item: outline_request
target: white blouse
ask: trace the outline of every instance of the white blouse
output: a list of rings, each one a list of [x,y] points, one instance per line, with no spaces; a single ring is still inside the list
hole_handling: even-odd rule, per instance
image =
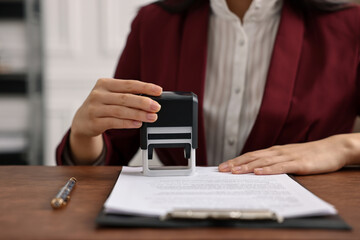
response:
[[[210,0],[212,13],[210,19],[208,38],[208,50],[204,105],[205,129],[208,165],[217,165],[240,154],[254,124],[259,111],[263,95],[275,39],[280,20],[282,5],[282,0],[253,0],[242,21],[229,10],[225,0]]]

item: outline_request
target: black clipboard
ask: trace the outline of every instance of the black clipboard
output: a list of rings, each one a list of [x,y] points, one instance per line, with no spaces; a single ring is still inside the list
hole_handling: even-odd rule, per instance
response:
[[[317,217],[309,217],[285,219],[282,223],[271,220],[219,220],[207,219],[203,220],[189,219],[175,219],[161,220],[160,218],[143,216],[116,214],[111,214],[107,213],[102,209],[96,219],[96,223],[98,227],[109,227],[132,228],[194,228],[217,227],[242,228],[281,228],[304,229],[316,229],[339,230],[349,230],[353,229],[338,215],[336,215]]]

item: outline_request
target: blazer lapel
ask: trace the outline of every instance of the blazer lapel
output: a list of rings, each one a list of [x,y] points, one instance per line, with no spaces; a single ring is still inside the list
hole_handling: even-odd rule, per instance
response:
[[[197,152],[197,165],[206,165],[206,147],[203,120],[203,110],[202,112],[203,105],[204,89],[206,69],[207,49],[208,26],[209,14],[209,4],[205,2],[205,6],[199,7],[189,10],[185,19],[182,35],[182,40],[180,52],[180,57],[176,90],[179,91],[190,91],[195,93],[198,97],[199,102],[198,129],[198,138],[199,142]]]
[[[296,13],[289,5],[288,1],[285,1],[282,12],[281,20],[275,42],[271,63],[270,65],[262,103],[256,121],[243,150],[243,153],[273,146],[279,136],[289,111],[291,103],[298,65],[300,58],[302,45],[303,41],[304,27],[303,19],[300,13]]]

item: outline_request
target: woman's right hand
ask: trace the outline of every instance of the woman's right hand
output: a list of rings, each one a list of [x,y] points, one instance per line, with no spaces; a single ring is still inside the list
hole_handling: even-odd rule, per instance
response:
[[[137,128],[141,127],[142,122],[155,122],[157,119],[157,113],[161,106],[155,101],[147,97],[138,94],[143,94],[153,96],[159,96],[162,92],[162,88],[154,84],[133,80],[123,80],[108,78],[102,78],[97,81],[95,86],[85,101],[76,113],[72,123],[70,137],[70,146],[73,158],[77,163],[86,164],[93,162],[101,153],[103,146],[102,133],[109,129],[114,129]]]

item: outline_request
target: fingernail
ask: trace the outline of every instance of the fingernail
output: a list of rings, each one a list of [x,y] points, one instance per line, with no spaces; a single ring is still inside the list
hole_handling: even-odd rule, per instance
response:
[[[242,168],[241,166],[238,166],[234,167],[230,170],[233,172],[239,172],[243,169]]]
[[[138,121],[133,121],[133,125],[136,127],[141,127],[142,126],[142,122]]]
[[[151,121],[155,121],[157,118],[157,114],[149,113],[148,113],[146,117],[147,117],[147,120]]]
[[[160,110],[161,107],[160,104],[156,103],[158,102],[152,101],[150,105],[150,108],[151,110],[156,112]]]
[[[219,170],[222,171],[230,171],[230,167],[228,163],[223,163],[219,165]]]

